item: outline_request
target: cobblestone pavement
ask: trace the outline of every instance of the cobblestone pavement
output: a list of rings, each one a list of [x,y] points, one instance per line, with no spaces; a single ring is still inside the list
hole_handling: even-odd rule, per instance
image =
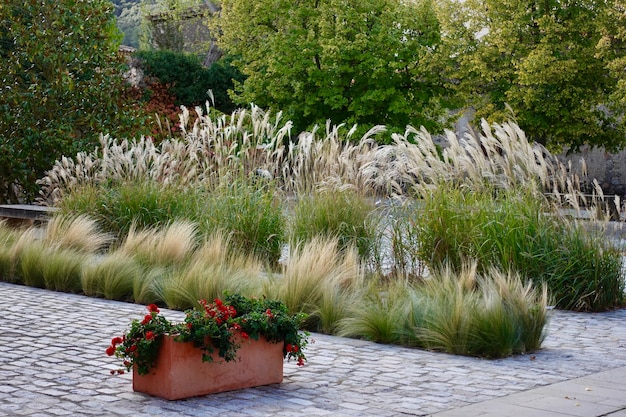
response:
[[[498,360],[481,360],[316,334],[307,350],[308,364],[299,368],[292,361],[285,364],[285,377],[282,384],[243,390],[171,402],[132,392],[130,375],[112,376],[108,373],[120,364],[103,353],[112,337],[123,333],[131,319],[143,317],[143,306],[0,283],[0,416],[372,416],[423,416],[525,391],[537,387],[626,366],[626,310],[597,314],[588,314],[553,311],[543,349],[533,354]],[[166,310],[169,319],[182,320],[182,313]]]

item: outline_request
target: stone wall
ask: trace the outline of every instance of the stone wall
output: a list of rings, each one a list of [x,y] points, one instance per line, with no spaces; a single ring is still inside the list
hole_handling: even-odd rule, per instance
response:
[[[586,182],[590,184],[594,178],[599,182],[605,194],[616,194],[622,197],[626,197],[626,149],[616,153],[609,153],[601,148],[582,147],[580,152],[567,155],[566,153],[559,155],[559,159],[565,163],[571,161],[572,170],[580,175],[581,173],[581,158],[585,161],[587,173],[587,178]]]

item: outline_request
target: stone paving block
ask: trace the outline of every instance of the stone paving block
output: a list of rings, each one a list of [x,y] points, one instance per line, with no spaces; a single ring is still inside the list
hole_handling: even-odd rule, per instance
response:
[[[107,372],[120,366],[103,353],[112,336],[120,334],[132,319],[142,317],[144,306],[58,293],[8,284],[0,283],[0,317],[6,318],[0,338],[0,407],[0,413],[13,407],[24,407],[30,403],[54,400],[59,403],[48,407],[61,415],[114,417],[121,416],[241,415],[248,416],[304,416],[308,415],[371,416],[421,415],[454,409],[463,410],[467,404],[489,405],[481,403],[539,387],[626,366],[626,311],[619,311],[597,314],[583,314],[553,311],[543,349],[533,354],[534,360],[526,355],[494,361],[436,353],[316,334],[308,352],[309,361],[303,369],[286,362],[284,380],[282,384],[172,403],[132,392],[130,375],[111,377]],[[615,408],[620,402],[601,396],[599,404]],[[163,309],[166,316],[179,321],[184,317],[183,313]],[[72,346],[67,344],[67,332],[73,333]],[[36,322],[31,319],[38,309],[42,312]],[[620,376],[608,373],[600,381]],[[32,381],[42,381],[38,387]],[[27,409],[32,414],[40,411]],[[11,350],[2,347],[11,344]]]

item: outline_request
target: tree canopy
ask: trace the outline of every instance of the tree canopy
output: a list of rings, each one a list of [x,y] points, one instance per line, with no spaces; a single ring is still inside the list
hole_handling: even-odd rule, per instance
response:
[[[32,200],[38,191],[36,180],[63,155],[74,155],[77,151],[92,147],[98,143],[99,132],[118,133],[124,126],[135,122],[133,113],[127,111],[120,98],[122,88],[120,60],[118,54],[119,36],[112,13],[113,5],[105,0],[5,0],[0,6],[0,78],[3,82],[0,97],[0,201],[22,202]]]
[[[235,89],[235,101],[242,105],[253,103],[265,108],[283,111],[286,117],[293,121],[296,130],[303,130],[314,124],[324,124],[328,118],[335,123],[359,124],[369,128],[377,123],[404,130],[407,124],[439,131],[445,110],[441,103],[446,91],[436,68],[435,53],[440,42],[438,18],[430,0],[407,2],[392,0],[319,0],[306,2],[287,0],[222,0],[220,17],[214,21],[219,45],[235,58],[234,63],[248,78]]]
[[[508,103],[519,124],[532,139],[556,147],[567,145],[576,148],[583,144],[602,145],[610,149],[622,146],[626,137],[626,130],[622,119],[623,109],[615,94],[619,89],[615,63],[624,58],[624,51],[606,51],[603,58],[599,48],[603,39],[617,26],[617,17],[623,19],[623,13],[616,13],[617,2],[609,0],[468,0],[464,2],[448,2],[448,23],[443,36],[459,59],[455,74],[470,104],[477,110],[477,116],[498,122],[511,115],[507,107]],[[609,54],[614,62],[612,71],[607,59]]]

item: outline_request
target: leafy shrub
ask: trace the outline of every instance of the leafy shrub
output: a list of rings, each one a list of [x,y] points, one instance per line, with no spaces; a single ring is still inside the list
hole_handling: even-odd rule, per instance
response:
[[[210,101],[209,90],[213,93],[215,107],[226,114],[232,112],[235,108],[228,95],[228,90],[233,88],[233,80],[244,81],[241,73],[231,65],[231,58],[225,58],[215,63],[209,68],[205,68],[197,55],[161,50],[139,51],[136,56],[142,60],[146,75],[155,78],[161,83],[168,86],[170,93],[175,96],[177,105],[184,105],[189,107],[198,106],[204,106],[206,101]]]
[[[0,77],[3,81],[3,91],[0,97],[0,202],[16,203],[35,200],[38,189],[36,181],[62,156],[93,148],[97,144],[100,133],[115,133],[121,137],[140,133],[144,127],[144,119],[123,96],[124,84],[121,76],[123,64],[118,52],[118,37],[111,3],[104,0],[81,2],[62,0],[52,2],[40,0],[4,0],[0,9]],[[40,24],[39,30],[33,30],[33,22]]]

